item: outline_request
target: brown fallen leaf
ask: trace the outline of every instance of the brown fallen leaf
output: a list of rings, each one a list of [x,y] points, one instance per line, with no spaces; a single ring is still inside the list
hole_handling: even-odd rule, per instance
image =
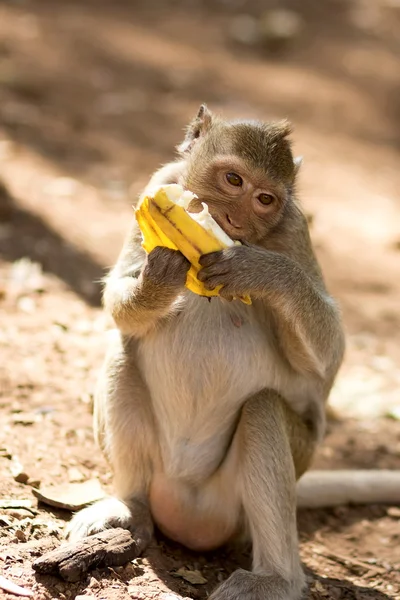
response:
[[[182,566],[179,570],[174,573],[174,575],[180,577],[185,580],[192,584],[197,585],[202,585],[207,583],[207,579],[204,578],[200,571],[196,570],[189,570]]]
[[[28,597],[32,597],[33,595],[32,591],[22,587],[12,582],[4,577],[0,575],[0,588],[9,593],[21,596]]]
[[[92,479],[82,483],[70,483],[57,486],[50,486],[46,488],[36,489],[32,489],[33,494],[40,502],[55,507],[73,511],[78,510],[95,501],[105,497],[105,493],[102,488],[98,479]]]

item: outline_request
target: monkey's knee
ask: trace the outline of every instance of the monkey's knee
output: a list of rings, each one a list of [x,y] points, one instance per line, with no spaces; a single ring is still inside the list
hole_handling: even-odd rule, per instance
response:
[[[153,524],[148,508],[144,503],[134,500],[128,503],[124,503],[116,498],[107,498],[96,503],[78,512],[71,520],[66,529],[66,536],[70,541],[75,541],[102,531],[113,528],[119,528],[128,529],[133,535],[137,543],[138,555],[143,551],[150,541],[153,533]]]

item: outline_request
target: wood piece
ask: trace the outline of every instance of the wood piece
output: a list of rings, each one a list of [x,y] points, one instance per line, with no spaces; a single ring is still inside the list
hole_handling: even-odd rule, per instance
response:
[[[99,567],[120,566],[136,558],[140,552],[139,546],[128,530],[119,528],[110,529],[88,537],[78,542],[67,543],[35,560],[32,566],[35,571],[41,574],[49,574],[58,576],[69,582],[76,582],[83,578],[89,569],[93,569]]]
[[[74,483],[64,484],[57,486],[49,486],[48,488],[36,489],[32,489],[33,495],[37,497],[39,501],[51,506],[73,511],[78,510],[97,500],[104,498],[105,494],[101,487],[100,482],[96,479],[92,479],[82,483]]]

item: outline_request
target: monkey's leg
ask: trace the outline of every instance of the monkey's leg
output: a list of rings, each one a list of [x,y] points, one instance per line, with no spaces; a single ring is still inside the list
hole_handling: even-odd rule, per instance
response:
[[[117,337],[109,351],[104,364],[95,398],[94,427],[97,440],[113,469],[115,496],[98,502],[84,509],[75,515],[68,526],[67,533],[70,540],[76,540],[109,528],[122,527],[130,530],[138,541],[138,555],[150,541],[153,531],[153,524],[148,505],[147,497],[152,470],[152,459],[157,457],[157,443],[154,437],[154,426],[150,403],[146,388],[136,365],[134,340],[127,341]]]
[[[237,481],[247,524],[253,545],[253,573],[238,569],[212,595],[210,600],[298,600],[301,596],[305,581],[299,557],[296,518],[296,479],[307,467],[314,449],[312,435],[301,419],[290,410],[275,391],[266,390],[245,402],[235,441],[239,444]]]

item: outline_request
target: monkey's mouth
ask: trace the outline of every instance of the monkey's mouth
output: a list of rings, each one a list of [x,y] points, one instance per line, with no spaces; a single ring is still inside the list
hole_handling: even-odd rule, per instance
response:
[[[238,241],[242,243],[243,243],[243,233],[237,231],[235,232],[233,227],[228,224],[230,223],[226,221],[228,220],[220,220],[222,219],[215,215],[210,211],[210,213],[213,218],[222,230],[234,241]]]
[[[233,227],[231,227],[227,218],[223,219],[218,215],[215,212],[206,199],[200,198],[199,197],[192,200],[189,205],[187,209],[189,213],[199,214],[203,209],[202,203],[206,204],[208,207],[210,215],[222,230],[234,241],[238,241],[243,243],[242,238],[242,234],[236,231],[235,232]]]

